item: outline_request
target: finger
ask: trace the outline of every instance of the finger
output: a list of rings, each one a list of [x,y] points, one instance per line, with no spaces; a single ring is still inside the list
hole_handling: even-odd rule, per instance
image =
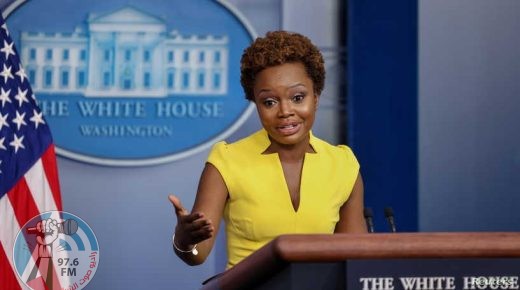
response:
[[[182,237],[184,238],[179,237],[178,242],[183,245],[193,245],[201,242],[210,238],[214,236],[214,230],[213,226],[209,225],[201,228],[195,231],[187,232],[184,233],[186,234]]]
[[[192,223],[200,219],[205,219],[205,217],[203,213],[202,213],[197,212],[193,213],[180,217],[180,221],[183,223]]]
[[[214,234],[214,228],[211,226],[206,226],[198,230],[191,233],[190,232],[191,238],[194,244],[199,243],[205,240],[212,238]]]
[[[187,232],[189,236],[190,236],[193,238],[202,236],[208,233],[211,234],[214,232],[214,228],[212,224],[207,224],[205,225],[201,226],[203,227],[194,228],[191,231]]]
[[[40,222],[42,221],[38,222],[36,227],[39,232],[42,232],[42,222]]]
[[[209,219],[205,219],[198,219],[190,223],[185,224],[185,228],[187,232],[191,232],[199,230],[206,226],[211,225],[211,221]]]
[[[190,213],[183,207],[183,206],[179,198],[173,195],[169,195],[168,197],[173,206],[174,206],[176,215],[178,216],[181,215],[186,215]]]

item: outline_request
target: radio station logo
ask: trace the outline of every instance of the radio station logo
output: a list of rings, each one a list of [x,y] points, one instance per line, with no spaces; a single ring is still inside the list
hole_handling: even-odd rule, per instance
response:
[[[253,108],[244,98],[239,81],[239,63],[242,52],[255,35],[251,28],[233,8],[224,2],[204,0],[180,1],[163,1],[91,0],[75,1],[39,0],[13,3],[7,10],[9,27],[16,28],[13,37],[17,44],[23,65],[41,109],[52,130],[59,155],[94,164],[122,166],[148,165],[172,161],[206,149],[214,143],[228,136],[246,120]],[[41,11],[60,11],[48,17],[41,17]]]
[[[99,264],[99,246],[93,231],[82,219],[72,214],[61,211],[49,211],[34,217],[23,226],[17,235],[13,251],[13,258],[16,274],[30,289],[39,290],[43,289],[56,290],[70,290],[83,289],[92,279]]]

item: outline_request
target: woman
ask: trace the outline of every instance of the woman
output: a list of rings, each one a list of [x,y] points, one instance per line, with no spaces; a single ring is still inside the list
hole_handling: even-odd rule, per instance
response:
[[[177,222],[173,243],[176,254],[189,265],[201,264],[210,253],[223,216],[226,222],[228,257],[227,268],[231,267],[279,235],[294,233],[359,233],[367,232],[363,216],[363,186],[358,163],[350,149],[344,145],[333,146],[313,136],[311,131],[319,101],[319,96],[323,89],[325,75],[323,57],[309,39],[299,34],[280,31],[267,33],[264,38],[258,38],[245,51],[241,60],[241,82],[247,99],[255,103],[263,129],[250,136],[231,144],[220,142],[215,144],[209,156],[201,177],[195,202],[191,213],[184,208],[177,197],[169,195],[176,212]]]

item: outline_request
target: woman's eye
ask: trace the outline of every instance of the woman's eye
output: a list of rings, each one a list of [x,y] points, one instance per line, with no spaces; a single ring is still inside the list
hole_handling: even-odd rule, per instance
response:
[[[263,103],[266,107],[270,107],[274,105],[275,103],[275,101],[270,99],[266,99],[268,100],[264,100]]]
[[[299,103],[299,102],[303,101],[303,100],[305,96],[306,95],[300,94],[296,95],[293,98],[293,102]]]

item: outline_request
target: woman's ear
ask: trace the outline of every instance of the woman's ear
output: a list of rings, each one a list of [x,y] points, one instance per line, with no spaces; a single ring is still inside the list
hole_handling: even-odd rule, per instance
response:
[[[320,96],[319,95],[315,93],[314,96],[315,112],[318,108],[319,104],[319,100]]]

